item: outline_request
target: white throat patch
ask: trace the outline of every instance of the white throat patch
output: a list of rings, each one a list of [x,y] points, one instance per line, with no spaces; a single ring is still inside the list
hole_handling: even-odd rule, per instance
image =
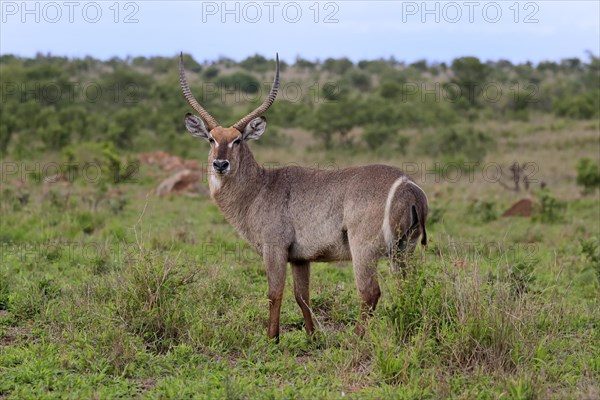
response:
[[[214,173],[210,173],[209,182],[209,186],[211,190],[211,192],[217,192],[221,187],[222,181],[221,183],[221,178]]]

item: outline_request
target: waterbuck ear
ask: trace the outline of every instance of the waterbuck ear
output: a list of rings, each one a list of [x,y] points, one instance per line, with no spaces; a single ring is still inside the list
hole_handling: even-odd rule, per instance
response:
[[[201,118],[190,113],[185,114],[185,124],[188,131],[195,137],[202,138],[208,140],[209,133],[204,123]]]
[[[248,140],[255,140],[259,138],[264,132],[266,128],[266,118],[262,116],[257,118],[256,118],[249,122],[245,128],[243,134],[243,140],[247,141]]]

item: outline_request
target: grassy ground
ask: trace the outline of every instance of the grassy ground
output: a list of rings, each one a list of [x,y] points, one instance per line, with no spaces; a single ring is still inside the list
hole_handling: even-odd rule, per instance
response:
[[[432,211],[429,222],[430,246],[418,252],[409,270],[401,276],[391,275],[384,261],[379,267],[383,296],[363,338],[352,333],[359,305],[350,263],[318,264],[313,267],[311,298],[319,333],[311,339],[302,330],[303,320],[292,294],[289,273],[282,313],[282,336],[279,344],[266,340],[267,288],[262,262],[236,235],[207,197],[182,196],[157,198],[151,194],[163,172],[144,164],[132,182],[108,188],[78,178],[72,187],[38,182],[29,175],[22,186],[11,175],[3,174],[0,285],[0,398],[293,398],[302,399],[325,398],[517,398],[600,398],[599,293],[600,270],[598,250],[600,208],[598,192],[583,196],[575,183],[575,164],[584,155],[598,160],[598,123],[543,120],[501,126],[481,126],[499,138],[497,147],[485,160],[507,168],[513,161],[534,163],[537,168],[531,192],[513,193],[475,170],[472,182],[466,174],[457,182],[421,173],[436,160],[387,153],[323,152],[304,136],[295,137],[296,146],[283,148],[255,147],[258,161],[296,162],[303,165],[332,162],[340,166],[380,161],[400,166],[411,161],[422,167],[415,177],[429,195]],[[548,207],[527,218],[498,216],[518,199],[529,196]],[[206,147],[198,142],[198,160],[204,161]],[[541,181],[547,183],[547,196],[538,194]],[[22,169],[36,162],[16,163]]]

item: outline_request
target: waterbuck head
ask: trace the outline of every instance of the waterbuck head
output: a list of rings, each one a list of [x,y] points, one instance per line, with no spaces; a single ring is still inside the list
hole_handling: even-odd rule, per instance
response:
[[[264,133],[266,126],[266,118],[262,116],[272,104],[276,98],[279,84],[279,65],[278,54],[276,58],[276,71],[274,80],[269,94],[262,104],[256,109],[229,128],[222,127],[198,102],[193,96],[186,80],[183,62],[183,56],[181,53],[179,66],[180,82],[184,95],[189,103],[200,116],[187,113],[185,117],[185,126],[193,136],[205,139],[210,143],[211,147],[208,157],[209,166],[217,176],[226,176],[235,173],[239,168],[239,155],[246,141],[258,139]]]

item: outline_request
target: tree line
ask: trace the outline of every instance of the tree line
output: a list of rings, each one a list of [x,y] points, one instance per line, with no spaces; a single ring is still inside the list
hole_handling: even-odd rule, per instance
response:
[[[358,145],[374,150],[384,147],[401,151],[409,139],[401,133],[406,129],[427,130],[434,127],[440,138],[445,138],[456,147],[476,155],[492,139],[470,127],[477,120],[527,120],[536,114],[548,114],[563,118],[594,119],[600,117],[600,59],[590,53],[587,60],[572,58],[559,61],[514,64],[507,60],[483,61],[475,57],[460,57],[449,63],[434,63],[423,60],[407,64],[393,58],[353,62],[346,58],[311,61],[298,57],[293,64],[282,62],[281,89],[277,102],[266,115],[275,131],[263,144],[275,146],[286,142],[277,131],[287,128],[301,128],[309,131],[326,147]],[[90,57],[75,59],[39,54],[33,58],[23,58],[12,55],[0,55],[2,114],[0,125],[0,152],[16,157],[28,157],[44,151],[59,150],[75,142],[107,141],[119,149],[137,151],[159,148],[184,154],[191,142],[183,127],[183,114],[189,110],[178,86],[178,57],[135,57],[100,60]],[[192,91],[205,107],[223,124],[231,123],[261,102],[271,83],[275,61],[256,54],[239,62],[225,57],[210,61],[193,59],[189,54],[184,59]],[[425,137],[433,144],[436,137]]]

